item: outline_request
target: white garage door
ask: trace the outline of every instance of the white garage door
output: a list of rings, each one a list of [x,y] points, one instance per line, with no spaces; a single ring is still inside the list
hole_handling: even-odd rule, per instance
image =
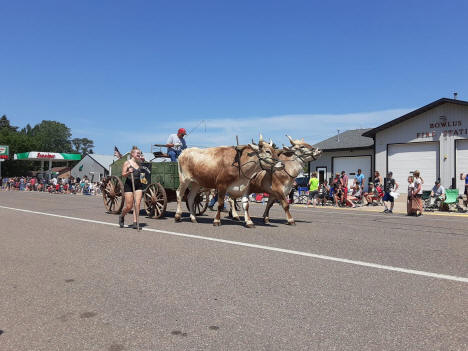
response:
[[[432,187],[439,174],[439,146],[437,142],[429,142],[427,143],[413,143],[388,145],[388,171],[393,171],[393,176],[400,187],[400,191],[403,193],[407,193],[407,178],[415,170],[419,170],[424,181],[423,188],[425,190],[430,190]]]
[[[468,172],[468,140],[456,140],[456,174],[455,176],[457,180],[457,187],[460,193],[464,193],[465,184],[465,180],[460,180],[460,173],[467,174]]]
[[[357,173],[357,169],[361,169],[365,177],[365,183],[367,188],[368,179],[371,175],[371,156],[357,156],[353,157],[335,157],[333,160],[333,169],[335,173],[338,172],[344,171],[348,174],[349,180],[349,186],[353,186],[352,185],[354,181],[354,177]],[[332,178],[334,175],[332,173]]]

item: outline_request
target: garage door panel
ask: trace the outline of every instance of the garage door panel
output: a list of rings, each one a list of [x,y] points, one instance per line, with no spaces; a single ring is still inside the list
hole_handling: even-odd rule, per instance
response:
[[[457,180],[457,187],[460,193],[464,193],[465,184],[465,180],[460,180],[460,173],[467,174],[468,172],[468,140],[456,140],[456,172],[455,176]]]
[[[438,143],[410,143],[406,144],[392,144],[388,146],[388,171],[392,171],[395,179],[399,185],[401,192],[407,192],[407,178],[415,169],[419,170],[424,181],[423,188],[425,190],[430,190],[432,187],[439,174],[439,147]]]
[[[334,172],[346,171],[349,177],[349,181],[348,185],[351,187],[354,181],[354,177],[357,172],[357,169],[361,169],[365,177],[367,185],[367,180],[371,175],[371,156],[355,156],[351,157],[335,157],[333,160],[333,168]]]

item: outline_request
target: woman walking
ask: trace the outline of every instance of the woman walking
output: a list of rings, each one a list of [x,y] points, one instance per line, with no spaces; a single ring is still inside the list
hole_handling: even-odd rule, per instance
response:
[[[126,180],[124,184],[124,189],[125,205],[119,218],[119,224],[122,229],[124,226],[124,218],[126,214],[132,210],[134,204],[135,204],[135,208],[133,212],[133,224],[128,227],[135,229],[139,229],[137,223],[140,210],[140,202],[141,204],[143,186],[140,179],[141,172],[140,168],[140,164],[143,160],[141,150],[134,145],[131,151],[131,158],[125,162],[122,168],[122,177],[126,177]],[[132,182],[132,174],[133,176],[133,185]]]

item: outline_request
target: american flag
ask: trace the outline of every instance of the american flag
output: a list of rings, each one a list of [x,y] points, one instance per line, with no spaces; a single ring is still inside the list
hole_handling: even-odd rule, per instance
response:
[[[114,146],[114,156],[118,158],[121,158],[122,156],[122,155],[116,146]]]

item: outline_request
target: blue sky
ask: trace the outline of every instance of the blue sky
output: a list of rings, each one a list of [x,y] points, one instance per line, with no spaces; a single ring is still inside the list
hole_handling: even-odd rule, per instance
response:
[[[468,2],[460,0],[444,1],[202,1],[0,1],[1,30],[0,35],[0,114],[6,114],[15,125],[33,124],[45,119],[59,120],[70,126],[75,137],[89,137],[94,139],[97,153],[111,153],[115,144],[124,151],[135,143],[148,152],[150,143],[165,143],[168,134],[182,126],[189,130],[206,119],[206,128],[198,127],[187,139],[189,145],[210,146],[234,143],[236,133],[244,143],[261,133],[280,144],[285,142],[285,132],[315,143],[343,129],[375,126],[441,97],[449,97],[457,90],[460,99],[468,100]]]

